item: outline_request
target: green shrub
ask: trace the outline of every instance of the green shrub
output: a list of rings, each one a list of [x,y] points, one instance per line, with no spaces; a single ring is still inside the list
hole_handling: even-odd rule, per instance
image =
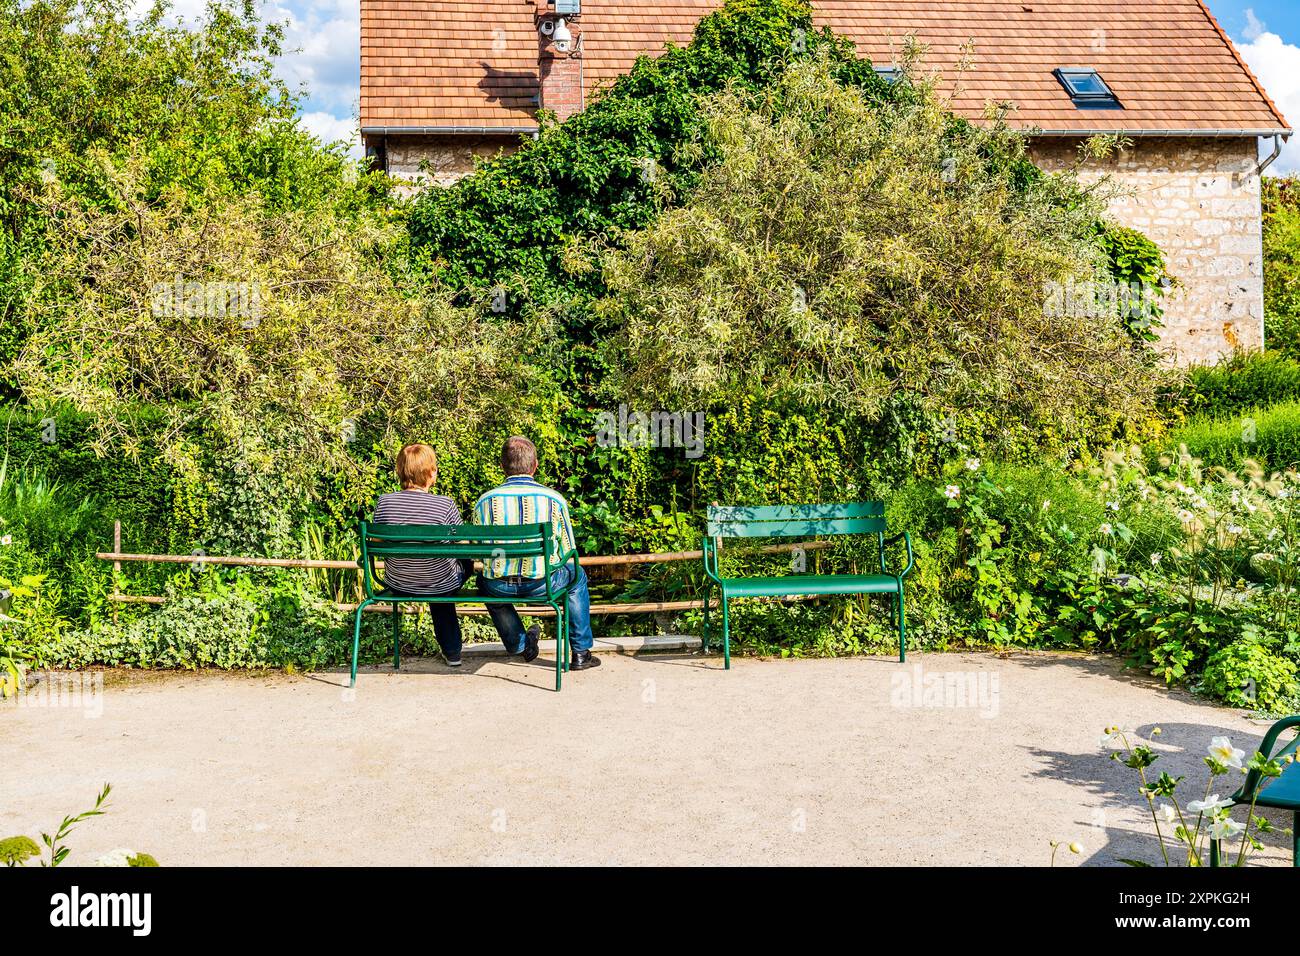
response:
[[[1300,400],[1300,361],[1283,353],[1253,351],[1234,353],[1230,358],[1216,365],[1191,367],[1179,397],[1183,406],[1193,413],[1201,412],[1213,416],[1239,414],[1251,409],[1268,407],[1275,404]]]
[[[1295,691],[1296,663],[1274,653],[1256,641],[1247,639],[1236,642],[1213,654],[1206,663],[1200,682],[1203,689],[1231,705],[1272,712],[1291,698]]]
[[[963,136],[934,93],[918,81],[911,101],[872,106],[838,82],[829,62],[818,60],[788,66],[756,102],[729,92],[700,102],[706,139],[720,154],[682,206],[665,212],[602,259],[610,294],[596,308],[611,330],[605,346],[625,373],[607,384],[615,394],[687,408],[710,408],[737,391],[758,390],[767,402],[874,425],[905,409],[932,423],[951,416],[960,441],[999,454],[1028,446],[1086,449],[1150,414],[1155,400],[1152,354],[1135,344],[1118,314],[1086,315],[1055,307],[1044,291],[1104,275],[1109,263],[1096,247],[1093,226],[1101,208],[1093,202],[1065,203],[1074,183],[1065,177],[1018,185],[1015,160],[1023,157],[1023,138],[998,124]]]
[[[1279,351],[1291,358],[1300,359],[1300,177],[1294,174],[1287,177],[1264,177],[1262,190],[1265,320],[1265,340],[1267,348]]]
[[[1206,465],[1237,469],[1247,460],[1254,460],[1268,468],[1280,470],[1300,463],[1300,401],[1288,401],[1243,415],[1226,418],[1204,417],[1196,418],[1173,430],[1164,441],[1148,449],[1148,457],[1152,461],[1180,445],[1185,445],[1188,452]]]

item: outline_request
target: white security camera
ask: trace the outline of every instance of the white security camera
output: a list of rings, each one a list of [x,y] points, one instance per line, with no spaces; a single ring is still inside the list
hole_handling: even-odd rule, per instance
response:
[[[552,38],[558,51],[562,53],[568,52],[572,43],[573,36],[567,26],[564,18],[561,18],[555,23],[552,34]]]

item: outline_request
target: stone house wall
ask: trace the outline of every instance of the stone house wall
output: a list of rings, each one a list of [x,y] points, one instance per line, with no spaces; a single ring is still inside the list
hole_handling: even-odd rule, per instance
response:
[[[367,135],[363,147],[377,150],[387,172],[401,183],[401,190],[411,192],[430,182],[445,185],[452,183],[473,171],[475,160],[490,158],[501,152],[510,153],[519,148],[520,138],[515,135],[440,134],[436,135]]]
[[[1109,211],[1118,222],[1143,232],[1163,249],[1168,268],[1181,284],[1166,297],[1161,343],[1176,364],[1213,363],[1237,350],[1263,347],[1262,232],[1257,140],[1252,137],[1134,137],[1132,147],[1104,161],[1088,163],[1079,170],[1082,180],[1091,182],[1108,175],[1122,192],[1109,202]],[[1045,139],[1033,143],[1030,157],[1042,168],[1054,171],[1077,163],[1078,139]]]

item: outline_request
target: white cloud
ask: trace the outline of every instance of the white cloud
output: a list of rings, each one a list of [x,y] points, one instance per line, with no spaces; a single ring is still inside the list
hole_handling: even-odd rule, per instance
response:
[[[295,3],[268,2],[260,11],[266,20],[287,23],[284,45],[285,53],[278,62],[279,73],[293,88],[306,87],[312,108],[324,108],[337,115],[349,115],[359,103],[360,41],[359,5],[351,0],[327,0],[305,4],[300,1]]]
[[[1247,8],[1245,14],[1247,23],[1243,31],[1243,35],[1246,40],[1250,42],[1254,41],[1267,31],[1264,23],[1259,20],[1252,8]]]
[[[1248,9],[1245,36],[1249,42],[1236,44],[1239,52],[1293,129],[1300,123],[1300,46],[1284,42],[1278,34],[1270,32],[1256,17],[1253,11]],[[1296,135],[1284,146],[1281,155],[1268,171],[1272,174],[1300,171],[1300,135]]]
[[[263,22],[285,24],[284,53],[276,63],[278,75],[294,90],[306,92],[299,124],[328,144],[339,139],[350,143],[349,153],[360,159],[361,153],[358,125],[354,118],[359,108],[360,10],[356,0],[265,0],[258,11]],[[169,8],[165,19],[172,24],[183,20],[191,29],[203,18],[208,0],[168,0]],[[129,0],[128,14],[137,21],[147,14],[156,0]]]
[[[348,152],[355,158],[361,158],[359,125],[355,119],[342,119],[323,111],[303,112],[299,119],[299,125],[327,144],[341,140],[349,144]]]
[[[326,143],[342,139],[350,143],[349,153],[358,159],[362,156],[358,124],[354,118],[359,109],[360,35],[360,9],[355,0],[311,0],[304,6],[300,0],[271,0],[260,10],[265,21],[286,22],[283,54],[276,63],[279,74],[292,88],[306,92],[300,124]]]

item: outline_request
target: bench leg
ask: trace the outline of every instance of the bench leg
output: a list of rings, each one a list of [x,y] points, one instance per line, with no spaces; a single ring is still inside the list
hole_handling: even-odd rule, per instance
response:
[[[724,669],[730,669],[729,625],[729,615],[727,599],[724,592],[721,596],[724,659]]]
[[[561,691],[565,657],[564,653],[565,647],[565,633],[567,629],[564,613],[564,606],[553,606],[556,612],[556,638],[555,642],[556,652],[556,679],[555,688],[557,692]]]
[[[400,669],[400,648],[401,626],[401,618],[400,605],[395,602],[392,605],[393,660],[393,665],[395,670]]]
[[[1211,839],[1210,844],[1210,858],[1209,867],[1218,867],[1221,865],[1220,860],[1220,841],[1216,839]]]
[[[711,594],[712,588],[706,588],[703,597],[703,612],[702,643],[701,648],[702,654],[707,655],[709,644],[709,632],[710,614]]]
[[[897,608],[899,641],[900,663],[905,662],[906,635],[905,624],[905,609],[903,588],[901,582],[897,594]]]
[[[355,613],[354,626],[354,635],[352,653],[349,688],[355,686],[358,662],[359,648],[359,640],[362,616],[364,609],[373,602],[365,599],[358,607]]]
[[[1300,867],[1300,811],[1293,812],[1293,826],[1292,830],[1293,844],[1293,867]]]

